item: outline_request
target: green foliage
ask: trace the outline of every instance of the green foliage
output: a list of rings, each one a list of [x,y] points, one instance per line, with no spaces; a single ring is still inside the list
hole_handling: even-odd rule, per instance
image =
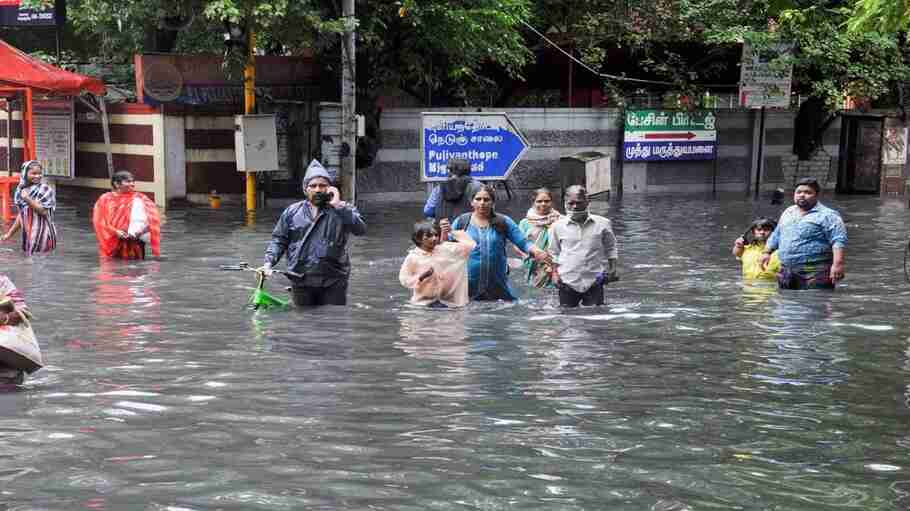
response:
[[[758,49],[782,42],[795,44],[795,50],[791,55],[781,57],[777,63],[781,66],[792,65],[795,90],[802,94],[824,98],[831,109],[839,107],[845,95],[877,98],[888,94],[896,81],[906,80],[910,75],[910,69],[902,57],[901,46],[896,35],[847,29],[851,11],[830,0],[680,0],[681,14],[690,26],[699,25],[705,28],[698,37],[706,43],[714,45],[734,44],[748,42]],[[901,3],[906,0],[859,0],[868,3]]]
[[[700,97],[699,83],[712,82],[744,41],[757,48],[783,41],[795,44],[796,52],[779,60],[778,65],[793,64],[796,91],[825,98],[831,106],[839,104],[845,94],[876,98],[887,94],[895,81],[906,80],[910,74],[902,56],[897,33],[910,25],[910,0],[402,0],[357,2],[358,61],[360,90],[371,96],[388,86],[403,89],[427,104],[498,104],[509,94],[508,78],[519,80],[534,48],[544,44],[522,26],[525,20],[595,69],[610,72],[609,54],[617,49],[629,53],[643,70],[673,85],[669,88],[683,96]],[[168,19],[184,20],[187,25],[178,33],[175,52],[223,52],[222,32],[226,21],[247,25],[257,35],[257,48],[273,54],[296,54],[311,50],[330,68],[340,60],[339,36],[345,27],[337,0],[69,0],[68,17],[75,33],[94,43],[91,57],[102,62],[130,62],[134,53],[145,51]],[[641,85],[607,80],[604,88],[615,97]],[[25,0],[34,7],[51,0]],[[703,56],[692,48],[704,48]]]
[[[887,33],[906,31],[910,28],[910,1],[906,0],[857,0],[848,23],[850,31],[856,33],[872,30]]]
[[[404,0],[400,2],[367,2],[359,12],[359,41],[371,72],[369,87],[392,85],[409,92],[426,103],[459,102],[466,105],[478,101],[497,84],[485,71],[492,66],[513,77],[518,76],[531,55],[518,28],[519,20],[529,16],[528,0],[476,0],[460,2],[441,0]]]
[[[518,28],[519,20],[530,16],[530,0],[468,0],[457,2],[445,0],[404,0],[397,2],[357,2],[358,59],[364,62],[361,82],[368,85],[361,90],[372,91],[383,86],[399,86],[421,98],[470,103],[473,97],[488,96],[497,83],[488,71],[492,69],[517,78],[531,55]],[[168,18],[191,20],[177,35],[175,51],[190,53],[222,53],[225,49],[222,37],[225,22],[240,24],[255,31],[257,48],[268,53],[290,55],[312,50],[330,67],[340,59],[339,36],[345,28],[337,0],[69,0],[68,21],[79,36],[95,41],[93,57],[113,62],[131,62],[133,54],[152,50],[152,42]],[[227,53],[226,61],[238,60],[238,56]],[[35,5],[48,0],[26,0]]]
[[[27,8],[35,9],[38,10],[50,8],[54,6],[54,0],[21,0],[21,6]]]
[[[839,105],[845,96],[877,98],[889,94],[894,82],[910,79],[910,69],[904,61],[899,42],[895,34],[886,35],[876,32],[857,32],[844,29],[849,14],[847,10],[827,9],[819,4],[808,8],[784,10],[779,17],[781,40],[791,40],[797,44],[798,50],[792,58],[795,78],[807,93],[825,99],[831,108]]]

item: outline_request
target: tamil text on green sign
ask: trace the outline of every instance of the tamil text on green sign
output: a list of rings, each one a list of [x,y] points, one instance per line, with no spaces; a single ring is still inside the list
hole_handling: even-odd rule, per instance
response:
[[[629,161],[710,160],[715,158],[716,150],[716,118],[712,111],[674,111],[652,110],[633,110],[626,112],[624,135],[624,160]]]

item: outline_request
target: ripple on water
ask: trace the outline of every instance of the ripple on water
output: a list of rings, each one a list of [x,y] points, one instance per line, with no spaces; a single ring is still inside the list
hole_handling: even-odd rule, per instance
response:
[[[351,308],[253,313],[244,308],[254,277],[244,272],[219,272],[218,265],[260,260],[278,211],[265,211],[248,227],[236,210],[168,210],[163,260],[128,263],[98,262],[87,224],[89,205],[58,210],[64,250],[51,257],[25,260],[15,251],[0,251],[0,263],[25,293],[37,317],[35,329],[51,364],[17,392],[0,394],[0,500],[12,508],[201,510],[206,509],[636,509],[669,510],[746,508],[755,501],[770,509],[903,509],[910,495],[900,460],[906,458],[905,423],[910,289],[894,276],[910,219],[907,209],[876,198],[831,198],[851,226],[847,281],[836,293],[791,293],[742,284],[728,246],[753,216],[777,214],[778,209],[737,197],[663,197],[658,200],[629,196],[596,206],[610,215],[620,243],[620,281],[607,287],[607,306],[566,311],[556,307],[555,292],[527,292],[517,271],[512,278],[523,299],[517,303],[474,304],[462,311],[430,311],[404,306],[408,294],[397,282],[398,267],[411,244],[406,234],[420,207],[365,208],[371,233],[352,243]],[[279,277],[266,283],[279,296],[287,282]],[[516,201],[503,207],[524,213]]]

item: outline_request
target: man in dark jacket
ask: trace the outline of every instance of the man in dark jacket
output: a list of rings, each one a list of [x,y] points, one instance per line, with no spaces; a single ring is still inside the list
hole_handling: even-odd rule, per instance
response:
[[[307,199],[288,206],[281,215],[272,233],[272,239],[265,253],[265,263],[262,269],[269,275],[282,256],[287,254],[287,267],[290,272],[301,274],[303,278],[292,278],[293,300],[296,306],[345,305],[350,272],[348,245],[348,234],[363,235],[367,228],[356,208],[341,201],[338,190],[331,186],[331,177],[318,161],[312,160],[304,177],[304,186]]]
[[[470,162],[464,159],[451,159],[446,163],[449,174],[448,180],[435,187],[428,198],[424,207],[424,215],[428,218],[434,218],[438,221],[446,219],[453,220],[464,213],[472,211],[472,201],[474,193],[480,189],[482,183],[470,176],[471,171]]]
[[[451,222],[463,214],[473,211],[472,203],[474,194],[481,188],[482,183],[470,176],[471,168],[470,161],[463,159],[454,158],[447,161],[448,179],[433,189],[424,207],[424,215],[428,218],[434,218],[440,230],[441,239],[447,239],[450,232]]]

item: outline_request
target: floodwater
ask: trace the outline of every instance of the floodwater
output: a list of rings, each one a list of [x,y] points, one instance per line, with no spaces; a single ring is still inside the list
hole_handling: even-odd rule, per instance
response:
[[[755,214],[774,215],[780,207],[736,197],[629,197],[606,206],[619,240],[621,281],[609,287],[608,306],[560,312],[551,293],[530,294],[513,275],[524,299],[515,304],[474,304],[462,311],[418,310],[405,305],[408,294],[396,281],[418,206],[367,208],[368,236],[355,240],[349,306],[303,311],[254,312],[245,308],[253,273],[219,271],[219,264],[258,263],[279,210],[261,212],[256,226],[245,227],[239,210],[169,210],[160,261],[98,262],[86,204],[57,212],[64,247],[53,256],[24,259],[12,243],[0,248],[1,267],[26,294],[48,365],[19,388],[0,391],[0,510],[30,510],[541,509],[682,510],[719,509],[805,510],[910,508],[910,288],[901,268],[910,218],[905,202],[866,197],[822,198],[842,212],[848,225],[847,279],[836,292],[786,292],[743,285],[729,247]],[[282,278],[269,282],[273,294],[284,295]]]

